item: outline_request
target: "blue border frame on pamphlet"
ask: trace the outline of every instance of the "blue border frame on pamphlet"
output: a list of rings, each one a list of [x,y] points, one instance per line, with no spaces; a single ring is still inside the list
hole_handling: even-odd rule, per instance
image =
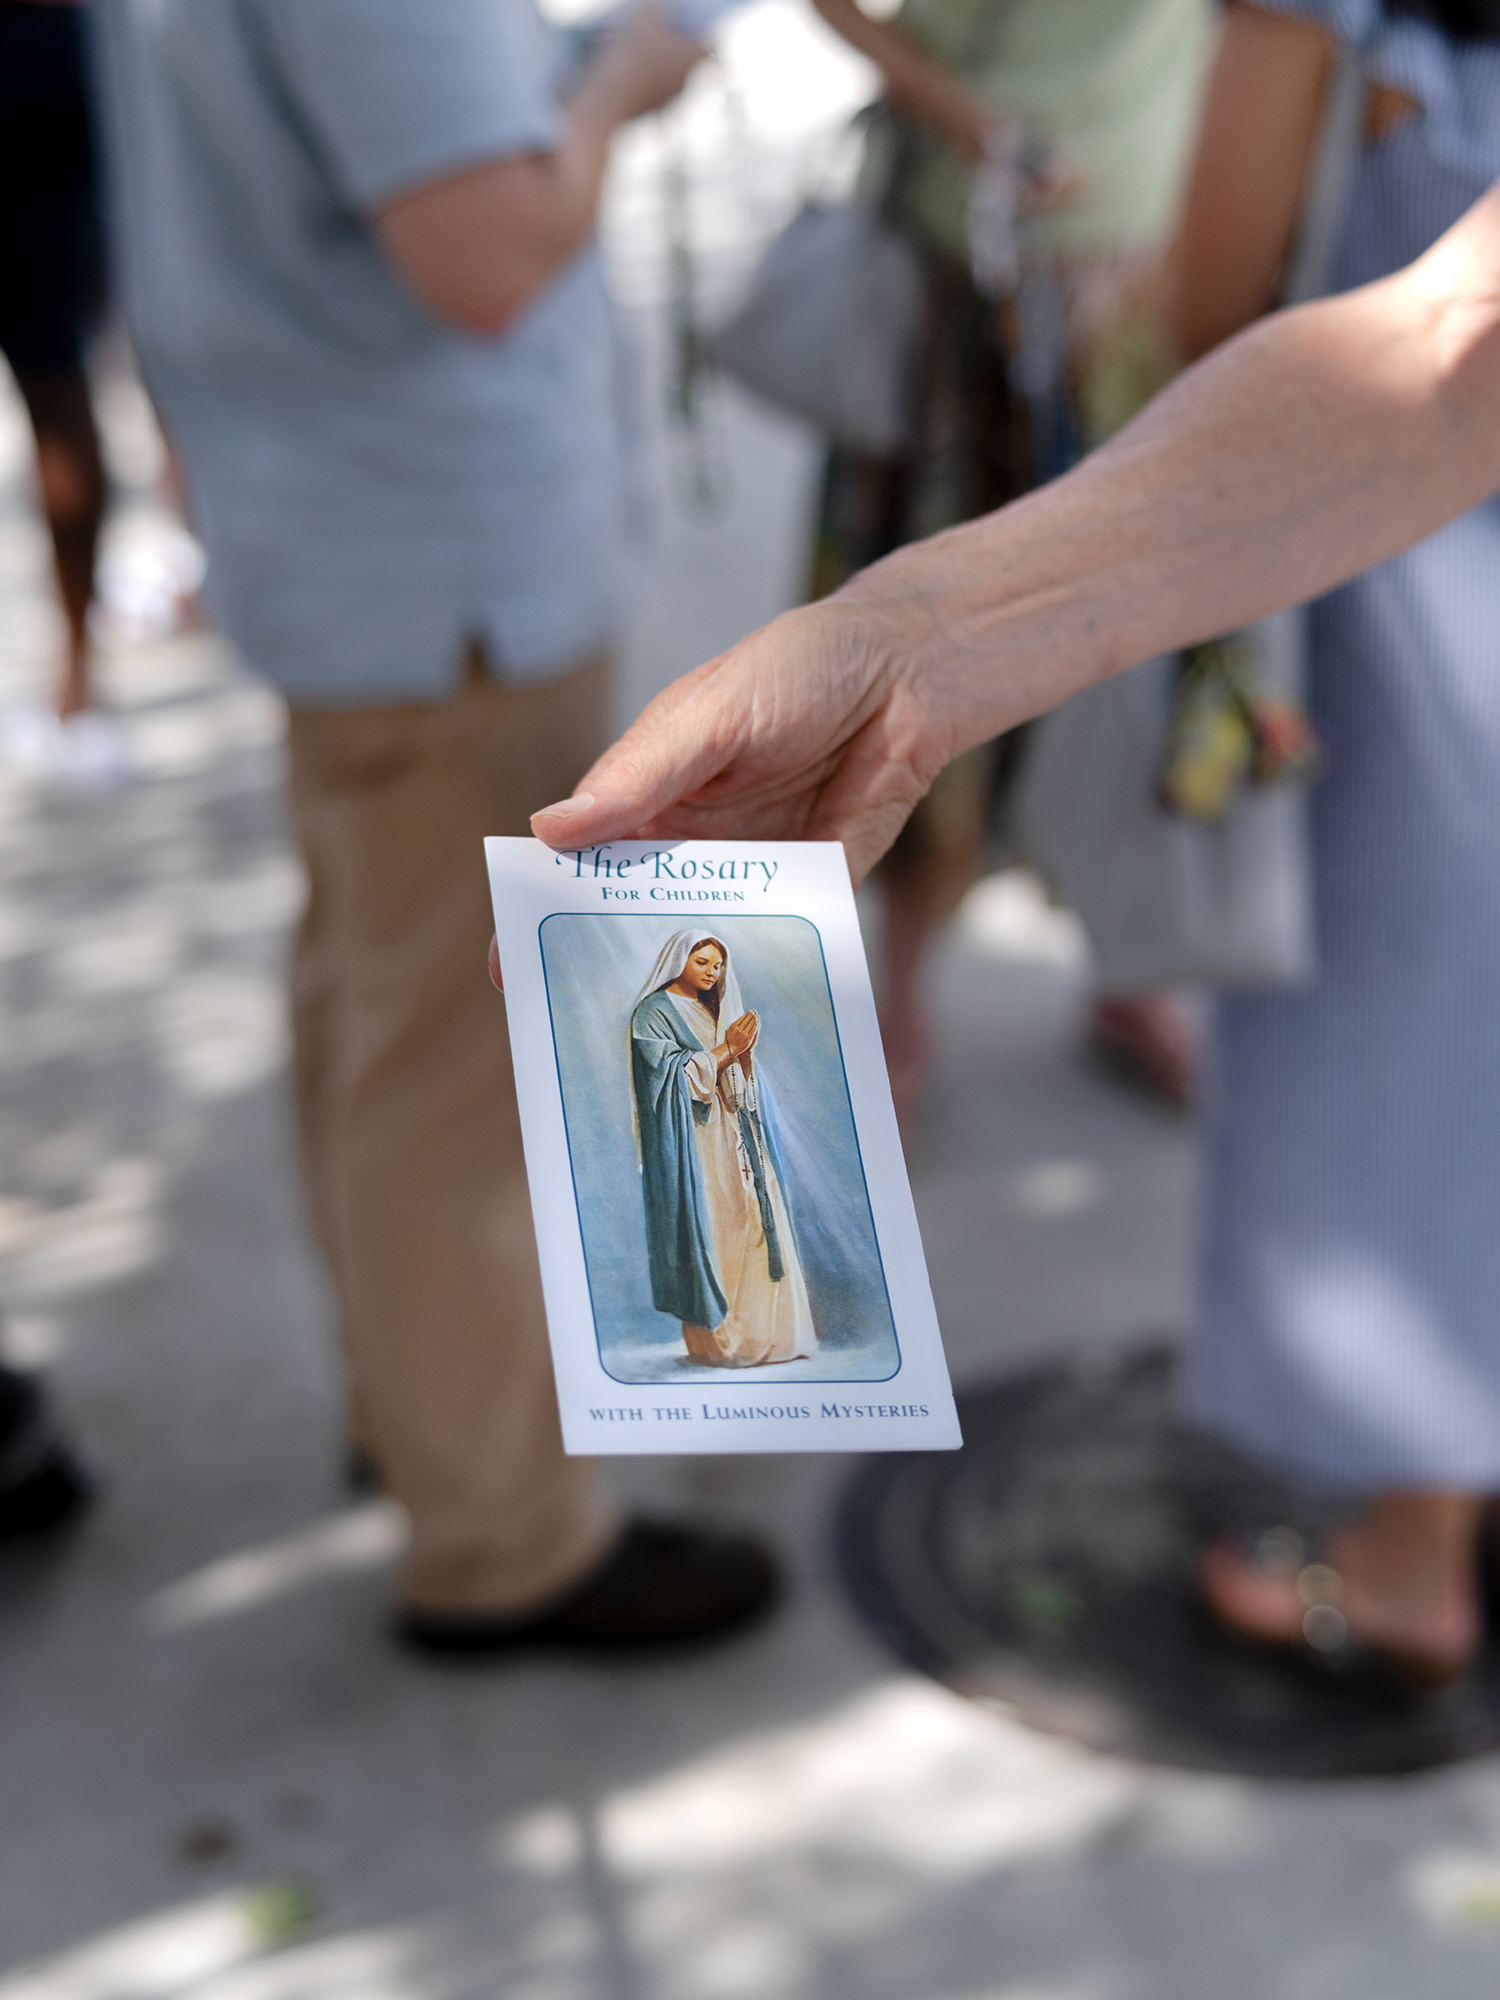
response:
[[[899,1329],[885,1271],[884,1256],[870,1195],[858,1124],[852,1101],[836,1005],[834,1001],[821,934],[816,923],[794,911],[763,915],[736,913],[735,923],[791,920],[808,925],[817,942],[860,1176],[896,1353],[896,1365],[888,1374],[876,1377],[828,1377],[796,1376],[795,1383],[823,1386],[889,1382],[899,1375],[904,1364]],[[557,1047],[556,1026],[542,932],[555,918],[565,917],[592,921],[651,921],[644,912],[557,910],[540,920],[537,931],[538,953],[543,978],[568,1158],[599,1364],[606,1376],[621,1386],[640,1388],[659,1386],[654,1380],[634,1381],[614,1373],[603,1356],[584,1221],[568,1119],[567,1093]]]

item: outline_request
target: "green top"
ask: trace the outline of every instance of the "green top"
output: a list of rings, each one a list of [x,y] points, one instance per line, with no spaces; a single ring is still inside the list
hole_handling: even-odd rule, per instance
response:
[[[910,39],[998,107],[1017,114],[1029,132],[1055,143],[1067,163],[1087,175],[1087,186],[1071,206],[1036,221],[1035,241],[1053,251],[1133,250],[1161,244],[1172,229],[1215,23],[1211,0],[904,0],[895,20]],[[966,255],[967,175],[940,139],[924,130],[911,133],[911,151],[899,207],[914,230],[936,247]]]

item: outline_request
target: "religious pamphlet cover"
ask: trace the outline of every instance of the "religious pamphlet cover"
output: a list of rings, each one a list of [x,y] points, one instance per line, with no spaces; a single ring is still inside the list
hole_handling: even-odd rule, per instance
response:
[[[581,1455],[956,1448],[961,1441],[893,1108],[846,861],[838,843],[620,842],[558,854],[533,839],[491,838],[486,845],[533,1211],[566,1449]]]

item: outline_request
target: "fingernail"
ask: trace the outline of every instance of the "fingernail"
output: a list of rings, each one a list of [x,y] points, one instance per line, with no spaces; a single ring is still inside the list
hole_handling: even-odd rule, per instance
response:
[[[579,793],[570,798],[541,809],[541,812],[548,815],[568,817],[587,810],[595,804],[594,795],[587,793]]]

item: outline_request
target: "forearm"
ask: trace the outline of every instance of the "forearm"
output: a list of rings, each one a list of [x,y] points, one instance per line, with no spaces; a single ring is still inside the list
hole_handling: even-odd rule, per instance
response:
[[[1386,282],[1257,325],[1173,385],[1136,421],[1068,478],[997,514],[900,552],[862,574],[840,596],[873,627],[902,676],[946,690],[957,749],[1143,658],[1245,623],[1284,603],[1303,601],[1400,549],[1500,487],[1500,193],[1494,193],[1418,265]]]
[[[553,151],[497,158],[397,196],[378,211],[374,224],[396,268],[418,297],[438,316],[472,336],[494,336],[525,310],[581,249],[594,227],[612,137],[622,124],[671,99],[703,51],[672,31],[654,8],[646,5],[631,16],[607,44],[566,105],[559,142]]]
[[[1270,309],[1295,235],[1334,65],[1334,42],[1320,24],[1230,0],[1201,106],[1198,133],[1166,275],[1164,315],[1174,346],[1185,361],[1199,359]]]
[[[587,73],[566,106],[563,139],[555,152],[533,159],[534,179],[531,199],[517,216],[508,240],[504,290],[522,304],[540,292],[586,243],[594,231],[612,140],[631,114],[604,65]]]
[[[611,140],[618,124],[607,90],[588,77],[567,109],[562,137],[555,152],[490,161],[441,183],[425,186],[388,204],[377,219],[381,236],[403,276],[429,308],[464,331],[484,337],[498,333],[536,297],[586,242],[593,227]]]
[[[963,153],[977,157],[984,147],[980,127],[983,122],[1001,124],[998,113],[990,119],[976,97],[960,80],[915,45],[894,25],[867,16],[856,0],[813,0],[814,7],[839,35],[879,67],[890,99],[911,115],[945,132]]]
[[[1110,444],[1067,477],[1001,512],[895,553],[825,600],[788,613],[663,691],[568,800],[534,817],[537,834],[559,848],[643,835],[842,840],[856,881],[888,846],[937,773],[949,759],[1125,667],[1317,594],[1416,540],[1500,488],[1500,185],[1418,264],[1382,284],[1260,323],[1184,375]]]

